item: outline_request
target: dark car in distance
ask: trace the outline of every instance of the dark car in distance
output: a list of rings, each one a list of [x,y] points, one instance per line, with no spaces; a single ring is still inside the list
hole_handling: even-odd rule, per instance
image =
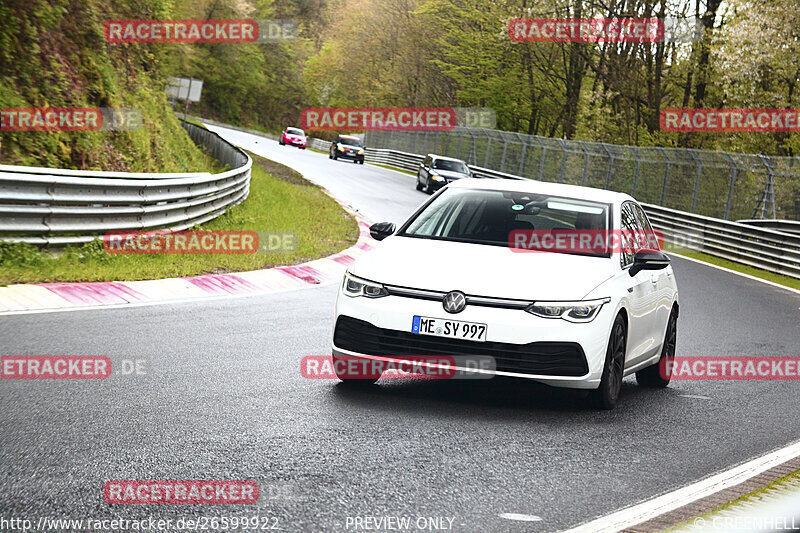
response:
[[[448,183],[460,179],[473,177],[472,172],[464,161],[458,159],[450,158],[433,154],[428,154],[420,165],[417,176],[416,189],[425,191],[426,193],[431,194]]]
[[[329,154],[329,159],[336,160],[340,158],[346,159],[350,159],[359,164],[364,164],[364,147],[362,142],[358,137],[350,135],[338,135],[337,139],[331,143]]]

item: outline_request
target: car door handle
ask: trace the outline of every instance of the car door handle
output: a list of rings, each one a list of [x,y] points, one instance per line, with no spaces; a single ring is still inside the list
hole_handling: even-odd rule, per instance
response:
[[[658,282],[658,278],[656,277],[651,277],[650,281],[651,281],[652,284],[657,284]]]
[[[632,287],[628,287],[627,290],[630,293],[632,293],[634,288]]]

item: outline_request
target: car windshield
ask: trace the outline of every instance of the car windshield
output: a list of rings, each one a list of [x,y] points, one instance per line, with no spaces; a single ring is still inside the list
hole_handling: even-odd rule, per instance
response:
[[[433,168],[439,170],[451,171],[463,173],[468,173],[468,168],[463,162],[459,161],[448,160],[440,159],[436,159],[433,164]]]
[[[421,238],[502,246],[509,246],[511,237],[521,230],[527,236],[536,235],[541,239],[544,234],[568,233],[577,230],[604,231],[609,228],[610,204],[533,193],[466,189],[447,189],[432,201],[427,207],[408,223],[400,235]],[[610,255],[605,247],[589,251],[569,247],[547,251],[606,257]]]
[[[361,141],[358,139],[341,137],[339,140],[340,143],[346,145],[350,146],[361,147]]]
[[[286,132],[287,134],[303,136],[305,135],[303,130],[296,128],[287,128]]]

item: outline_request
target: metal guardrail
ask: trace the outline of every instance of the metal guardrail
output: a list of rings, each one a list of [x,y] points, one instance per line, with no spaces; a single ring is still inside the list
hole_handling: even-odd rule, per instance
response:
[[[331,142],[323,140],[317,138],[313,138],[309,137],[307,140],[307,147],[318,150],[327,152],[330,148]],[[267,136],[262,134],[258,134],[262,136]]]
[[[666,241],[678,247],[701,252],[758,268],[800,279],[800,236],[738,222],[734,222],[681,211],[646,203],[642,205],[655,228],[663,233]],[[368,148],[364,156],[367,162],[383,164],[415,172],[423,159],[422,155],[393,150]],[[522,177],[476,166],[468,165],[475,175],[482,178],[527,179]]]
[[[0,165],[0,240],[36,244],[65,244],[89,242],[108,231],[158,229],[180,231],[215,218],[248,197],[252,162],[249,156],[214,133],[193,124],[181,122],[192,140],[210,151],[213,156],[231,170],[219,174],[201,173],[161,174],[82,171]]]
[[[800,221],[768,219],[748,219],[746,220],[739,220],[738,222],[759,227],[771,229],[785,233],[800,235]]]
[[[758,268],[800,279],[800,236],[746,224],[692,214],[649,204],[642,204],[653,226],[663,232],[665,240],[680,247],[701,252]]]

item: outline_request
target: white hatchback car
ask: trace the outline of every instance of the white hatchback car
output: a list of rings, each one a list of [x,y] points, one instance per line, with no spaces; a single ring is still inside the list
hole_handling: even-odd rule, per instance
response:
[[[627,232],[654,234],[643,208],[628,195],[598,189],[533,181],[463,179],[448,185],[424,204],[398,229],[391,223],[376,223],[370,228],[372,237],[384,241],[350,265],[337,298],[332,352],[334,363],[353,357],[384,361],[403,356],[491,356],[495,363],[490,374],[531,379],[554,386],[589,390],[598,407],[609,409],[616,405],[624,376],[635,372],[640,385],[665,387],[670,379],[660,371],[660,364],[674,357],[678,311],[678,291],[669,259],[650,239],[644,247],[627,238],[605,238]],[[518,235],[544,240],[562,233],[604,235],[601,248],[516,249],[516,242],[529,242]],[[342,381],[373,383],[379,376],[356,380],[349,374],[335,370]]]

